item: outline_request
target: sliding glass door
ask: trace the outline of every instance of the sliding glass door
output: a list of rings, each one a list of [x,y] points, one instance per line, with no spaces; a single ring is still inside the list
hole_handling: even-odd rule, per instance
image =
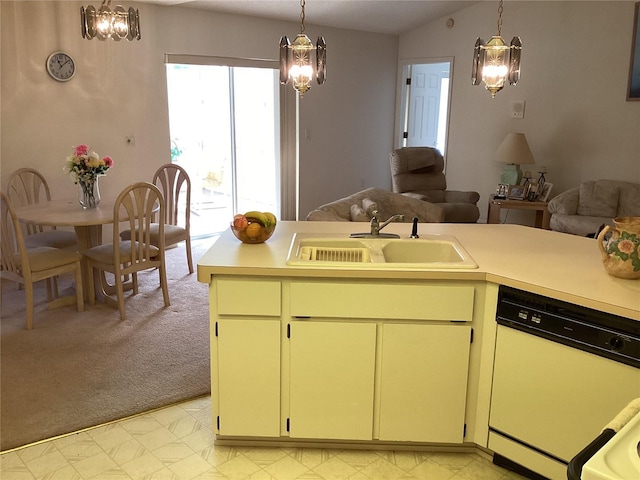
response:
[[[210,65],[168,62],[166,66],[168,94],[172,161],[186,168],[192,181],[192,232],[195,237],[224,231],[235,213],[251,210],[271,211],[281,218],[282,164],[288,155],[283,155],[281,145],[281,104],[278,72],[275,68],[229,65]]]

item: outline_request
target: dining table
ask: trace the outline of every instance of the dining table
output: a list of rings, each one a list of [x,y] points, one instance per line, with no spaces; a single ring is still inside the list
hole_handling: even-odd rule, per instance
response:
[[[15,212],[20,222],[55,227],[73,227],[77,237],[79,254],[92,247],[102,244],[102,226],[112,224],[114,220],[114,208],[115,198],[111,199],[103,197],[99,205],[94,208],[84,208],[79,204],[77,199],[59,199],[40,202],[15,208]],[[91,274],[89,265],[83,255],[82,267],[83,290],[85,299],[89,298],[89,279]],[[95,285],[100,285],[98,296],[107,295],[108,284],[102,279],[95,275]]]

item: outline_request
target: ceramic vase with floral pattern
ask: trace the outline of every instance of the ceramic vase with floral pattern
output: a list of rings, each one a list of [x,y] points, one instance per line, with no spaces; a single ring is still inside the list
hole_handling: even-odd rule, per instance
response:
[[[614,219],[614,223],[615,227],[605,226],[597,238],[604,266],[608,273],[613,276],[626,279],[640,279],[640,217],[619,217]],[[605,235],[611,231],[610,237],[606,240]]]

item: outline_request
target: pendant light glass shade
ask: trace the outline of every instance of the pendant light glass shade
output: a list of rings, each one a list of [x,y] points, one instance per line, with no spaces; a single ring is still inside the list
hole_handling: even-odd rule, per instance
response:
[[[482,82],[493,97],[503,88],[507,81],[512,85],[517,85],[520,78],[520,63],[522,44],[520,37],[513,37],[510,45],[506,44],[501,36],[502,12],[502,0],[499,5],[498,34],[494,36],[485,44],[484,40],[478,37],[475,44],[472,69],[472,85],[478,85]]]
[[[127,11],[121,5],[117,5],[113,11],[109,8],[112,0],[104,0],[101,6],[97,11],[94,6],[81,7],[81,21],[82,37],[90,40],[97,37],[101,41],[108,39],[112,39],[118,41],[122,39],[133,40],[140,40],[141,36],[139,18],[139,11],[131,6]]]
[[[299,93],[301,98],[309,90],[314,76],[318,84],[323,85],[326,80],[326,44],[323,37],[318,37],[315,47],[305,32],[305,0],[301,0],[302,9],[301,18],[301,31],[291,44],[287,36],[282,36],[279,44],[280,56],[280,82],[286,85],[291,78],[294,87]]]

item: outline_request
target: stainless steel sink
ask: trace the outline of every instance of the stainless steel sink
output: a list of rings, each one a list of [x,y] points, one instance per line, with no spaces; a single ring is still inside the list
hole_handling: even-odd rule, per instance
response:
[[[442,235],[427,235],[417,239],[369,238],[349,238],[342,236],[332,236],[324,234],[295,234],[292,240],[286,263],[290,266],[301,266],[319,268],[416,269],[430,270],[441,269],[470,269],[478,267],[455,237]]]

